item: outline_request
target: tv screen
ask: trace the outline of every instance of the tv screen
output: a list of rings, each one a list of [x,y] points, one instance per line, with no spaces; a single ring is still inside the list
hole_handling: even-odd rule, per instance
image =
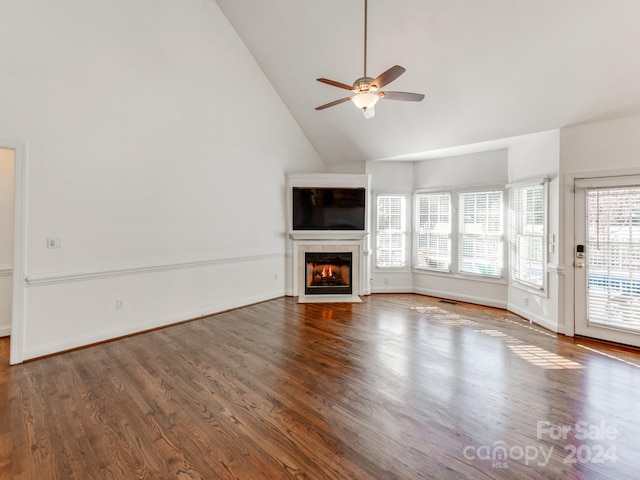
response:
[[[293,230],[365,230],[365,188],[327,188],[293,187]]]

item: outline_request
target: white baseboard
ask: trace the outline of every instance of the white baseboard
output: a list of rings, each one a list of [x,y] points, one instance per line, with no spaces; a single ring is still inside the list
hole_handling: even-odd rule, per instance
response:
[[[2,325],[4,326],[0,326],[0,337],[4,337],[12,335],[11,334],[11,326],[9,325]]]
[[[441,291],[423,288],[421,287],[413,287],[413,293],[445,299],[454,300],[491,307],[505,309],[507,308],[507,302],[486,298],[467,295],[458,294],[446,291]]]
[[[60,341],[24,349],[24,361],[56,353],[70,350],[131,335],[140,333],[162,327],[166,327],[194,319],[205,317],[226,311],[277,298],[284,296],[284,292],[280,291],[254,297],[246,298],[241,301],[222,303],[196,310],[190,310],[117,328],[105,330],[87,335],[67,339]]]
[[[399,286],[393,285],[395,286],[377,286],[373,288],[372,293],[396,293],[400,294],[405,293],[414,293],[414,290],[412,286]]]
[[[514,313],[535,324],[553,332],[556,333],[564,334],[564,329],[558,327],[558,325],[543,317],[536,315],[529,311],[513,306],[508,306],[508,311]]]

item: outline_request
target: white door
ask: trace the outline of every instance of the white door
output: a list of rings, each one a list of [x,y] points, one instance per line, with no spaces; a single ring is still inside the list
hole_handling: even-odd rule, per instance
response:
[[[575,334],[631,345],[640,346],[640,176],[620,176],[599,178],[575,179],[575,242],[574,247],[575,303]]]

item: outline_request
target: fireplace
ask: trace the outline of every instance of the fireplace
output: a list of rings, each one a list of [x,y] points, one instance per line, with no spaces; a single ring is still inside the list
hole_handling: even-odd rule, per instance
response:
[[[369,221],[371,206],[370,195],[371,177],[367,174],[309,173],[288,173],[287,178],[287,254],[287,294],[297,298],[299,303],[328,303],[337,302],[362,303],[361,295],[370,294],[370,230]],[[358,202],[346,201],[345,193],[357,193]],[[321,196],[321,208],[317,208],[316,196]],[[331,218],[319,219],[326,214]]]
[[[320,295],[324,294],[331,295],[351,295],[353,291],[352,284],[352,252],[324,252],[305,252],[305,295]]]
[[[338,302],[361,303],[362,287],[363,248],[362,247],[363,239],[350,238],[339,240],[317,240],[295,239],[293,247],[295,252],[292,263],[293,279],[293,296],[298,296],[298,303],[325,303]]]

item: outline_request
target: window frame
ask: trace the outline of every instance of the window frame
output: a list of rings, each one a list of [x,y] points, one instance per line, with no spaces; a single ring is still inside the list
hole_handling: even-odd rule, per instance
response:
[[[414,245],[412,259],[412,271],[419,274],[443,276],[453,278],[481,281],[491,283],[508,284],[509,273],[508,224],[508,192],[504,184],[488,184],[463,187],[448,187],[429,189],[421,189],[414,191],[413,197],[414,219],[412,238]],[[502,256],[503,260],[501,276],[487,275],[464,272],[459,271],[459,252],[460,246],[459,221],[459,202],[461,193],[486,192],[501,191],[503,204],[502,213],[503,230],[502,237]],[[442,194],[447,192],[451,198],[450,213],[450,223],[451,227],[450,238],[451,242],[450,249],[450,267],[448,271],[433,269],[418,265],[419,206],[418,199],[421,195],[436,194]]]
[[[509,252],[510,256],[509,275],[512,285],[523,290],[528,291],[534,290],[543,294],[547,294],[548,284],[548,273],[549,241],[548,234],[549,230],[548,217],[549,193],[548,185],[549,181],[545,178],[542,182],[526,182],[509,186]],[[533,188],[542,188],[542,234],[535,237],[541,238],[542,248],[542,257],[541,261],[542,273],[542,285],[527,281],[516,275],[517,263],[514,259],[519,257],[518,242],[518,236],[520,233],[521,220],[523,213],[517,211],[517,198],[518,192],[527,190]]]
[[[477,189],[467,190],[457,192],[457,219],[458,224],[456,256],[457,254],[457,273],[463,275],[476,276],[497,279],[504,279],[508,264],[505,259],[507,240],[507,235],[505,217],[505,192],[504,188]],[[466,195],[487,195],[499,192],[500,198],[500,234],[482,233],[473,233],[468,231],[464,231],[463,227],[465,218],[464,205],[462,197]],[[463,258],[464,238],[475,238],[481,240],[477,243],[481,244],[484,239],[499,238],[500,254],[501,260],[498,266],[499,270],[497,274],[468,271],[463,271],[461,266]]]
[[[417,270],[445,274],[451,274],[453,266],[453,241],[455,226],[455,222],[453,222],[454,212],[453,202],[454,194],[449,190],[437,190],[433,191],[418,191],[414,193],[414,206],[413,242],[414,246],[412,259],[413,268]],[[419,265],[419,255],[420,241],[419,236],[426,234],[420,227],[420,199],[431,195],[436,196],[449,195],[449,231],[447,235],[449,246],[449,256],[448,269],[442,269],[431,267],[427,265]]]
[[[408,228],[409,223],[408,218],[409,211],[408,209],[409,203],[408,199],[409,195],[405,194],[381,193],[375,194],[375,210],[374,223],[375,233],[374,237],[375,249],[375,253],[373,265],[375,271],[408,271],[410,268],[410,260],[409,253],[411,250],[411,239]],[[387,231],[402,234],[403,244],[403,265],[392,265],[386,266],[378,264],[378,257],[380,249],[379,240],[380,227],[379,216],[379,199],[385,197],[389,197],[402,199],[402,225],[400,229],[396,230],[392,229]]]

